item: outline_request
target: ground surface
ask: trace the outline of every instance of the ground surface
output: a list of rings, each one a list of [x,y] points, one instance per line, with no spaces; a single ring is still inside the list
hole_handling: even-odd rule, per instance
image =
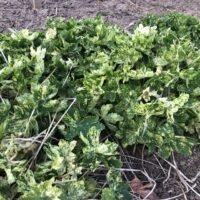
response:
[[[36,28],[40,27],[44,24],[48,17],[55,17],[57,16],[83,18],[81,17],[95,16],[99,14],[103,15],[109,22],[120,24],[121,26],[125,27],[141,18],[147,13],[155,13],[166,12],[172,10],[177,10],[182,11],[189,14],[200,16],[200,1],[198,0],[43,0],[41,8],[34,12],[31,8],[31,0],[0,0],[0,31],[5,31],[9,28],[21,29],[22,28]],[[42,0],[35,0],[38,1]]]
[[[10,27],[15,30],[19,30],[22,28],[36,29],[41,28],[46,21],[48,17],[57,17],[61,16],[66,18],[73,17],[79,18],[86,17],[92,17],[98,15],[102,15],[109,23],[118,24],[124,28],[128,28],[147,13],[161,13],[176,10],[200,17],[200,0],[43,0],[41,7],[36,10],[32,10],[31,0],[0,0],[0,32],[8,32]],[[154,156],[145,156],[144,159],[150,162],[143,162],[139,159],[141,155],[137,155],[137,160],[135,155],[129,152],[129,157],[127,157],[129,163],[129,167],[136,168],[145,169],[148,174],[155,180],[156,180],[158,185],[155,192],[163,199],[175,199],[179,200],[183,199],[194,200],[200,200],[200,196],[191,191],[186,194],[176,198],[172,198],[186,190],[177,174],[176,170],[169,171],[169,166],[166,162],[161,160],[159,162]],[[191,157],[175,156],[175,159],[179,169],[189,178],[191,179],[197,175],[200,171],[200,149],[196,149]],[[200,175],[194,182],[190,184],[196,191],[200,193]],[[173,159],[169,160],[173,163]],[[166,172],[162,172],[165,170],[166,168]]]

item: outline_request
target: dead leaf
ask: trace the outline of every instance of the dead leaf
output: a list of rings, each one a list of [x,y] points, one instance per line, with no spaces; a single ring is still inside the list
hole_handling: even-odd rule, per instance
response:
[[[159,200],[159,197],[153,192],[150,194],[152,187],[153,189],[153,184],[151,183],[144,185],[142,183],[140,179],[136,176],[132,179],[131,184],[131,186],[132,190],[142,198],[144,199],[144,198],[148,196],[146,195],[150,195],[148,197],[148,200]]]

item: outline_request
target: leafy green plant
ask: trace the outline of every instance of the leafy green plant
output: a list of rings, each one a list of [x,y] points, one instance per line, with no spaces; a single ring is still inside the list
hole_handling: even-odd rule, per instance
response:
[[[199,42],[200,37],[199,35],[200,31],[199,27],[200,29],[199,19],[193,16],[188,16],[182,13],[175,12],[171,12],[166,14],[160,15],[153,15],[151,14],[144,17],[139,23],[144,25],[145,26],[155,26],[157,27],[157,31],[165,35],[164,31],[165,32],[168,31],[172,33],[164,40],[165,43],[172,42],[173,39],[177,40],[177,38],[186,38],[190,40],[199,48],[200,43]]]
[[[117,137],[125,147],[138,143],[145,144],[150,152],[157,151],[164,157],[168,157],[174,151],[179,153],[190,154],[193,146],[200,135],[200,122],[199,87],[200,77],[199,68],[200,64],[199,35],[199,19],[175,13],[160,17],[154,16],[147,17],[142,20],[132,33],[123,31],[118,27],[105,24],[101,18],[80,20],[70,20],[58,19],[50,20],[43,31],[32,31],[24,30],[10,34],[0,34],[0,41],[0,182],[0,199],[85,199],[92,198],[97,193],[103,199],[129,199],[128,186],[123,181],[120,174],[115,170],[121,166],[118,154],[118,145],[110,138]],[[106,179],[108,183],[101,193],[98,189],[98,183],[91,179],[88,174],[94,172],[100,165],[104,165],[108,171]]]

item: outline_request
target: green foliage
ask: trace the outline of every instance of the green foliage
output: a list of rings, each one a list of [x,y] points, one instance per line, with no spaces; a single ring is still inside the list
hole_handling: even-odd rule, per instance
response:
[[[76,156],[73,152],[72,152],[76,145],[76,141],[67,142],[64,140],[60,140],[58,144],[58,146],[49,144],[50,145],[46,148],[46,152],[48,159],[49,157],[51,161],[49,163],[49,168],[56,171],[58,175],[62,175],[66,173],[67,173],[68,177],[69,175],[68,179],[76,179],[78,174],[81,172],[81,167],[76,166],[75,162]]]
[[[120,175],[120,173],[113,169],[112,169],[108,172],[107,176],[108,184],[109,184],[109,188],[107,188],[103,189],[102,194],[102,200],[110,200],[108,199],[117,200],[130,200],[132,199],[131,196],[128,191],[128,184],[123,183],[122,179]]]
[[[31,191],[25,192],[23,196],[19,198],[21,199],[19,200],[35,200],[39,199],[44,200],[42,199],[49,200],[59,200],[62,193],[62,191],[58,188],[54,186],[53,185],[54,181],[52,178],[51,180],[43,182],[42,182],[39,184],[35,184],[31,187]]]
[[[69,20],[59,19],[49,20],[43,32],[23,30],[15,33],[0,35],[0,199],[32,199],[79,200],[93,198],[98,190],[98,184],[88,175],[97,169],[102,164],[108,169],[107,180],[108,184],[100,195],[103,200],[112,199],[130,199],[127,185],[123,183],[121,176],[115,169],[120,167],[121,163],[118,157],[118,145],[110,139],[114,137],[119,138],[124,147],[138,143],[145,144],[150,152],[156,151],[164,157],[168,158],[173,151],[189,155],[200,134],[200,106],[199,101],[200,91],[199,87],[200,79],[200,37],[200,22],[196,18],[176,13],[172,13],[162,16],[147,16],[135,28],[132,33],[123,31],[118,27],[105,24],[101,18],[80,20]],[[113,137],[101,137],[109,134]]]
[[[87,137],[84,137],[82,133],[80,137],[83,142],[85,146],[83,148],[84,159],[83,162],[89,164],[92,169],[94,170],[102,163],[106,166],[110,167],[112,166],[116,167],[120,167],[120,162],[116,160],[116,154],[118,146],[116,143],[111,142],[107,140],[101,143],[99,140],[100,138],[100,131],[95,128],[96,127],[91,127],[87,134]],[[117,163],[119,163],[119,166],[117,166]]]
[[[148,15],[142,19],[139,23],[143,24],[145,26],[156,26],[159,33],[165,35],[164,32],[168,31],[168,37],[165,38],[164,42],[166,43],[171,42],[180,38],[183,38],[191,40],[191,42],[195,44],[195,46],[199,47],[200,43],[200,28],[199,19],[193,16],[188,16],[184,14],[176,12],[173,12],[162,15]]]

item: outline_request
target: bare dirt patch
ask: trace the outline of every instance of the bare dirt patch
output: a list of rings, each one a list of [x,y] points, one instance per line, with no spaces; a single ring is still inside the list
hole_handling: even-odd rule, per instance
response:
[[[148,13],[159,13],[177,10],[193,15],[200,16],[199,10],[200,8],[200,0],[141,0],[77,0],[42,0],[42,5],[39,9],[35,10],[32,9],[31,0],[0,0],[0,32],[5,31],[9,28],[19,29],[24,28],[38,28],[42,26],[46,21],[48,17],[60,17],[60,16],[68,18],[71,17],[79,18],[88,17],[93,17],[97,15],[103,15],[108,22],[115,23],[125,27],[141,18]]]

